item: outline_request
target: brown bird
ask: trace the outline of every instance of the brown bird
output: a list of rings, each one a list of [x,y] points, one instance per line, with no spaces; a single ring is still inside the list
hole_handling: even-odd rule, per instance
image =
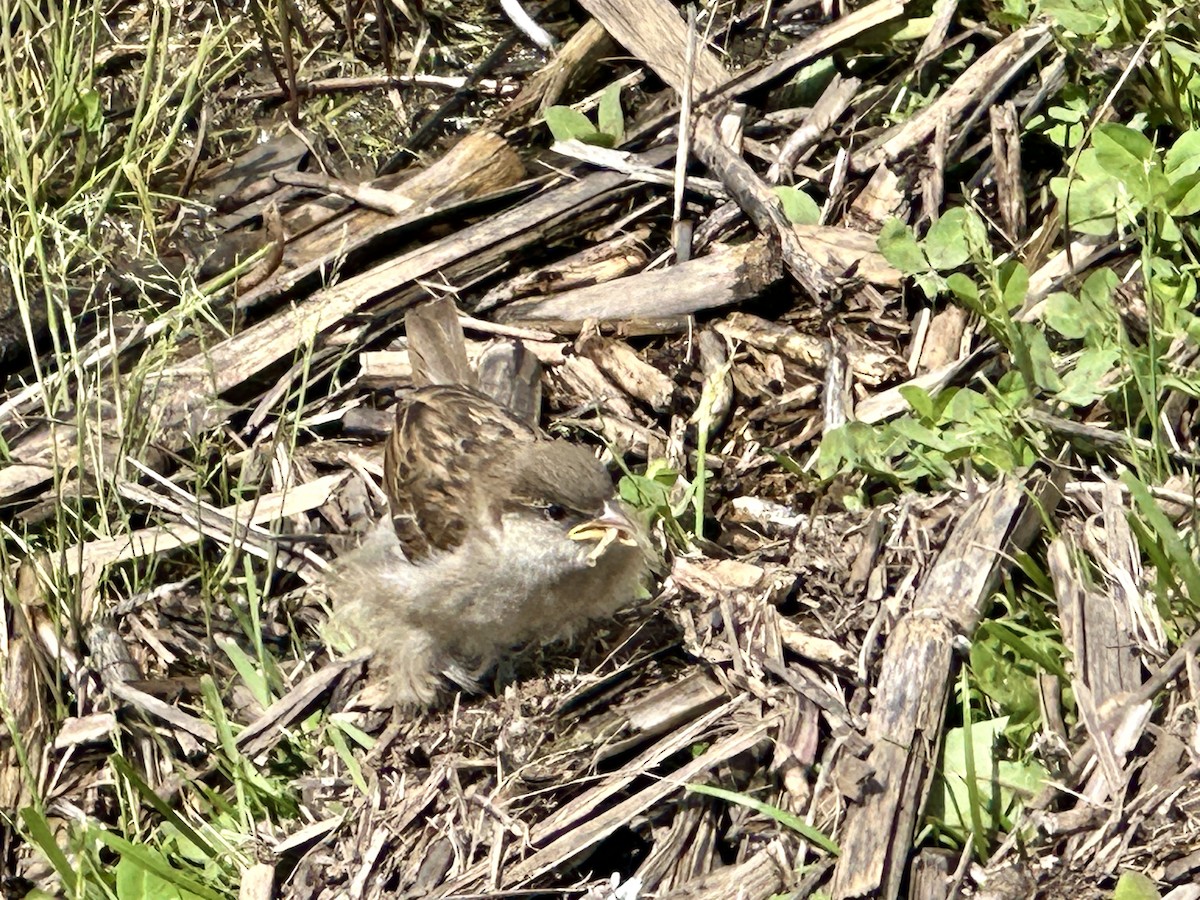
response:
[[[393,698],[400,704],[431,704],[447,679],[467,688],[513,646],[567,636],[590,618],[607,616],[636,598],[645,583],[653,556],[644,526],[616,498],[608,471],[587,449],[546,435],[473,387],[432,385],[418,388],[400,401],[384,458],[384,485],[391,517],[375,529],[360,548],[338,564],[332,591],[338,618],[359,641],[374,647],[374,660],[383,666]]]

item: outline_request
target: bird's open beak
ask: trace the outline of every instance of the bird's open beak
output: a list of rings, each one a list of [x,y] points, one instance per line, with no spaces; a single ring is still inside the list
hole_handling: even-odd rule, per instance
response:
[[[575,526],[567,533],[567,537],[576,541],[597,541],[597,545],[588,555],[588,562],[594,566],[596,560],[616,541],[631,546],[636,546],[638,530],[627,514],[616,501],[609,501],[605,505],[601,515]]]
[[[616,501],[610,501],[605,504],[602,512],[599,516],[575,526],[568,533],[568,537],[574,540],[586,540],[599,538],[605,532],[611,530],[617,531],[619,537],[628,539],[634,537],[637,530],[627,514]]]

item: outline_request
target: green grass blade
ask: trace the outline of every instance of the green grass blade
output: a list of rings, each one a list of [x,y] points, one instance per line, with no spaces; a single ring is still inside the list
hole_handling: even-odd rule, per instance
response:
[[[1121,476],[1122,483],[1128,488],[1141,516],[1161,542],[1171,566],[1171,571],[1184,585],[1193,609],[1200,609],[1200,570],[1180,535],[1163,512],[1144,484],[1130,472],[1126,471]]]
[[[712,797],[749,808],[768,816],[788,828],[792,829],[809,841],[835,856],[840,855],[840,847],[821,831],[811,826],[795,815],[740,793],[712,786],[690,783],[686,785],[688,791]]]

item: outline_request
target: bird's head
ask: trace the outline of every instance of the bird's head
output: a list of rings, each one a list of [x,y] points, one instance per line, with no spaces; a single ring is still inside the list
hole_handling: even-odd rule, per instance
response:
[[[520,516],[528,522],[538,518],[542,524],[538,530],[547,540],[558,541],[564,553],[574,554],[591,567],[615,545],[641,547],[646,543],[645,529],[615,496],[613,484],[604,466],[584,447],[556,440],[526,443],[517,448],[507,472],[509,482],[497,493],[508,498],[503,514]]]

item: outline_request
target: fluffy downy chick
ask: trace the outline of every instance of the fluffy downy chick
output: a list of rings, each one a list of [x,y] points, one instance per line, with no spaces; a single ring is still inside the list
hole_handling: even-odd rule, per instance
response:
[[[510,647],[567,636],[590,618],[607,616],[636,597],[648,577],[652,552],[644,529],[615,498],[612,481],[603,465],[585,448],[545,437],[489,398],[469,388],[439,385],[418,389],[401,402],[385,454],[384,481],[391,513],[356,551],[339,561],[330,585],[337,620],[358,642],[371,646],[397,704],[431,704],[447,679],[467,688]]]

